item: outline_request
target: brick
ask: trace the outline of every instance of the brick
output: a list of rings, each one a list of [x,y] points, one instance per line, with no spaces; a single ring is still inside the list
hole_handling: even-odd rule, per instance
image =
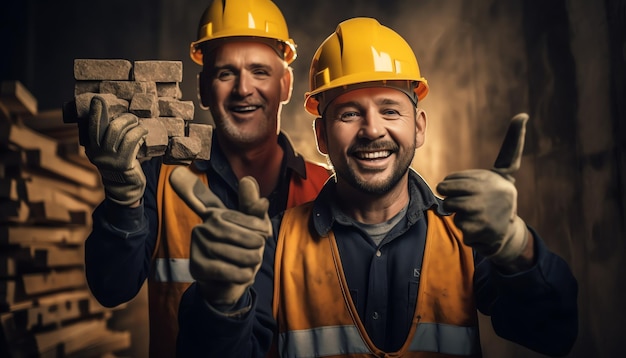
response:
[[[132,68],[132,64],[130,61],[122,59],[74,59],[74,76],[75,80],[129,80]]]
[[[164,162],[168,164],[188,164],[197,157],[197,156],[201,151],[202,144],[199,138],[185,137],[172,137],[164,158]]]
[[[130,101],[135,94],[142,93],[147,93],[156,94],[156,82],[124,81],[100,81],[99,92],[102,93],[108,93],[116,95],[119,98],[124,99]]]
[[[182,61],[135,61],[133,71],[135,81],[173,82],[182,82]]]
[[[182,92],[180,86],[178,82],[174,82],[168,83],[158,82],[160,83],[156,83],[157,93],[158,97],[169,97],[177,99],[182,99]]]
[[[142,127],[146,128],[148,132],[141,150],[141,155],[147,157],[151,157],[164,155],[168,145],[169,139],[164,125],[160,121],[155,118],[141,118],[139,123]]]
[[[76,96],[85,93],[98,93],[100,90],[100,85],[101,81],[77,81],[75,82],[74,91],[74,96]]]
[[[213,126],[208,124],[196,123],[189,123],[189,137],[193,138],[197,138],[201,143],[201,150],[197,155],[196,159],[209,160],[210,158],[212,139]]]
[[[138,93],[133,96],[129,107],[129,111],[139,117],[144,118],[151,118],[159,116],[159,107],[157,98],[156,94],[152,93]]]
[[[181,137],[185,135],[185,122],[182,118],[176,117],[159,117],[158,119],[165,127],[167,131],[169,137],[174,137],[181,136]]]
[[[161,116],[176,117],[180,117],[184,120],[193,120],[194,114],[194,106],[193,101],[180,101],[173,98],[165,98],[159,97],[159,110]]]

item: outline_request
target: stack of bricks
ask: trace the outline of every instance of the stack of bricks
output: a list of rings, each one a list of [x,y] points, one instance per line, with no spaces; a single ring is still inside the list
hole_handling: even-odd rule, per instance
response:
[[[182,80],[182,61],[130,61],[122,59],[75,59],[74,64],[75,91],[73,100],[64,104],[63,115],[64,123],[78,123],[80,145],[86,145],[89,140],[87,127],[91,100],[96,95],[105,101],[109,121],[123,115],[133,115],[138,117],[140,125],[148,128],[148,133],[138,153],[138,159],[162,156],[165,164],[187,164],[196,159],[209,159],[210,155],[212,128],[210,124],[192,123],[194,112],[193,101],[183,101],[179,84]]]

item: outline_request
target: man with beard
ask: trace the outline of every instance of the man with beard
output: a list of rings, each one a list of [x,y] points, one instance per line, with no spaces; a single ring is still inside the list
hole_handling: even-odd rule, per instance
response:
[[[427,115],[417,104],[428,94],[428,83],[421,76],[413,51],[401,36],[370,18],[355,18],[342,22],[317,50],[310,68],[310,90],[305,96],[305,109],[318,117],[315,122],[318,150],[327,156],[335,172],[314,201],[291,209],[270,221],[254,180],[247,177],[239,197],[247,206],[242,212],[225,209],[215,195],[193,180],[185,169],[176,169],[169,178],[175,190],[205,221],[193,229],[190,270],[197,282],[186,291],[179,310],[180,325],[178,351],[181,356],[258,357],[331,357],[364,356],[422,357],[481,356],[477,310],[491,316],[495,331],[502,337],[544,354],[563,355],[570,351],[577,334],[577,284],[566,262],[548,250],[539,236],[515,213],[517,192],[506,171],[470,170],[449,175],[436,187],[447,199],[440,199],[410,166],[415,151],[424,144]],[[510,159],[514,164],[521,154],[519,146]],[[204,287],[223,287],[222,291],[207,291]]]
[[[199,90],[202,104],[210,109],[215,125],[212,139],[211,160],[195,161],[190,167],[196,177],[215,193],[227,208],[243,210],[238,199],[239,179],[250,175],[258,182],[261,195],[269,199],[269,214],[273,215],[295,205],[313,200],[330,174],[325,168],[304,160],[294,149],[286,135],[280,131],[280,113],[282,106],[290,100],[293,79],[290,64],[296,57],[295,43],[289,37],[286,23],[280,10],[270,0],[216,0],[207,8],[200,21],[197,40],[191,44],[191,58],[203,67],[199,77]],[[103,102],[96,97],[92,103],[90,118],[90,145],[86,147],[87,156],[101,172],[107,199],[94,211],[94,225],[85,247],[86,273],[90,289],[99,302],[110,308],[133,299],[148,277],[151,357],[174,357],[177,331],[177,313],[180,297],[193,280],[189,272],[189,250],[192,227],[203,222],[172,190],[167,179],[175,165],[164,165],[160,156],[140,165],[135,156],[146,133],[134,116],[121,116],[112,120],[106,129],[103,140],[99,140]]]

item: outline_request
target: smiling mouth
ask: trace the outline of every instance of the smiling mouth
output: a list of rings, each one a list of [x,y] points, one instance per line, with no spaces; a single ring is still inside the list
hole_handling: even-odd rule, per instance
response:
[[[229,107],[230,111],[238,113],[247,113],[255,111],[261,107],[257,105],[247,105],[245,106],[233,106]]]
[[[388,150],[380,150],[382,151],[368,152],[357,152],[353,153],[354,156],[359,159],[364,160],[370,160],[383,159],[388,157],[392,155],[393,152]]]

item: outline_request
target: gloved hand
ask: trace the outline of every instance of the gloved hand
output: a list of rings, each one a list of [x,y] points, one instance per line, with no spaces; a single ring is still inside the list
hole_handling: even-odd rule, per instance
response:
[[[186,167],[179,167],[172,171],[169,180],[174,190],[204,222],[192,229],[190,260],[190,271],[205,299],[214,306],[233,306],[241,297],[247,288],[252,285],[262,262],[265,242],[272,234],[272,227],[267,212],[269,205],[267,198],[259,198],[259,186],[253,177],[243,177],[239,183],[239,211],[226,208],[219,198]]]
[[[520,256],[526,246],[529,234],[523,220],[516,213],[517,191],[514,184],[498,173],[488,170],[475,169],[458,172],[448,175],[437,187],[438,192],[446,196],[443,203],[445,210],[455,213],[454,222],[463,233],[464,242],[482,255],[501,265],[508,265]]]
[[[106,104],[102,98],[94,96],[90,104],[89,121],[88,125],[89,141],[85,146],[85,151],[90,162],[96,166],[101,175],[106,196],[111,200],[121,205],[130,205],[138,201],[142,198],[146,185],[146,179],[137,157],[138,152],[148,131],[140,126],[138,118],[130,113],[122,114],[109,122]]]
[[[529,116],[523,113],[513,117],[493,170],[467,170],[448,175],[437,187],[437,191],[446,197],[443,203],[444,209],[455,213],[454,222],[463,233],[464,242],[475,249],[480,254],[492,260],[495,264],[505,267],[515,267],[514,263],[522,254],[526,248],[530,234],[524,222],[517,214],[517,192],[512,174],[519,168],[523,149],[526,122]]]

